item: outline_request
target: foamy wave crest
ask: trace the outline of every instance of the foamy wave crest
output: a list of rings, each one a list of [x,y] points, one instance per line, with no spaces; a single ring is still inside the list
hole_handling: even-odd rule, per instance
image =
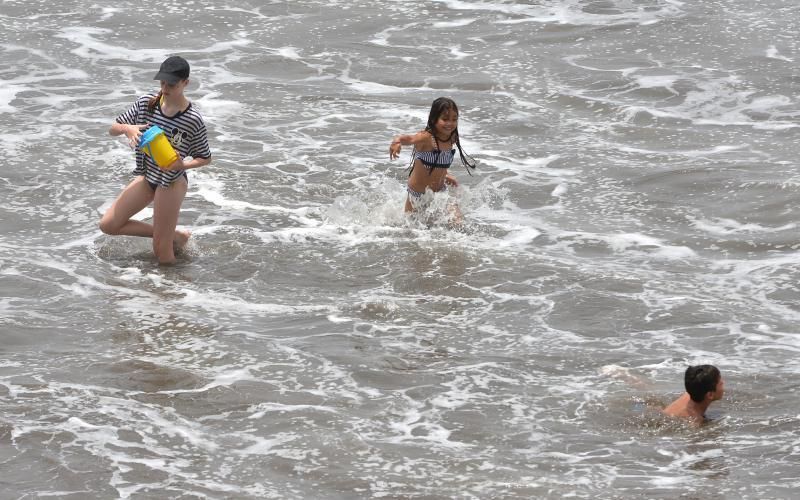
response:
[[[434,0],[453,10],[503,14],[509,18],[497,21],[501,24],[513,24],[525,22],[599,26],[612,26],[622,24],[650,25],[665,19],[679,17],[684,14],[683,2],[675,0],[651,0],[647,5],[631,0],[614,0],[597,7],[579,0],[551,1],[529,5],[506,1],[484,1],[468,2],[460,0]]]

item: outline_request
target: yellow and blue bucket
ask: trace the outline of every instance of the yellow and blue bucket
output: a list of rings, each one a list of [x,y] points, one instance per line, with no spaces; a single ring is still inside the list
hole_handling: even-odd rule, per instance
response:
[[[164,131],[158,126],[154,125],[147,129],[142,135],[139,142],[139,148],[157,164],[160,168],[166,168],[178,159],[178,155],[172,146]]]

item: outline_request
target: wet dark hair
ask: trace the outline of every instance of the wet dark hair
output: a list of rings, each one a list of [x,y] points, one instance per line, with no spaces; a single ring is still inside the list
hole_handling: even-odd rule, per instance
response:
[[[686,391],[694,402],[702,402],[708,392],[714,392],[721,376],[720,371],[715,367],[711,365],[700,365],[696,366],[691,366],[686,369],[684,380]]]
[[[439,97],[433,101],[429,114],[425,130],[431,134],[436,142],[438,148],[438,140],[435,134],[435,125],[442,114],[448,111],[454,111],[458,116],[459,112],[456,102],[451,99],[446,97]],[[458,150],[461,161],[470,175],[472,175],[470,169],[476,169],[476,162],[472,157],[465,153],[460,143],[457,126],[448,139],[452,139]],[[412,158],[409,172],[409,176],[413,168],[415,157],[412,151]]]

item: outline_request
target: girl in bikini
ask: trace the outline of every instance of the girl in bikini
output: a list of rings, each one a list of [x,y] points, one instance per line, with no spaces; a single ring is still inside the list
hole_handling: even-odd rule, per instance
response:
[[[395,159],[399,156],[402,145],[413,145],[413,150],[407,190],[408,196],[405,205],[405,212],[414,211],[419,205],[424,194],[429,190],[435,193],[445,191],[448,186],[457,187],[459,182],[448,170],[452,163],[457,149],[462,163],[467,168],[468,174],[476,166],[474,160],[463,151],[460,143],[457,125],[459,112],[456,104],[451,98],[439,97],[432,104],[426,128],[422,131],[412,135],[400,135],[394,138],[389,149],[390,159]],[[460,222],[461,214],[457,207],[451,207],[456,222]]]
[[[153,251],[160,264],[171,264],[175,262],[175,249],[184,247],[190,236],[189,231],[176,229],[180,208],[188,187],[188,177],[185,170],[206,166],[212,161],[203,117],[185,96],[184,91],[189,82],[189,63],[180,56],[171,56],[164,61],[154,79],[160,81],[160,92],[139,97],[132,107],[118,117],[108,132],[113,136],[125,135],[133,148],[137,146],[144,130],[153,124],[162,128],[178,154],[178,159],[165,168],[161,168],[148,156],[137,149],[135,177],[119,195],[100,221],[100,228],[105,234],[149,237],[153,239]],[[153,202],[153,224],[130,219],[137,213]]]

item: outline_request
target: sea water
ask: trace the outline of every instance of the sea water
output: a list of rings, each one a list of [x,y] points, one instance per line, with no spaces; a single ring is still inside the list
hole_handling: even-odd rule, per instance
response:
[[[0,1],[0,498],[665,498],[792,498],[800,486],[800,412],[798,408],[800,281],[797,68],[800,7],[790,0],[641,0],[237,1]],[[158,89],[152,78],[162,60],[176,53],[193,65],[187,95],[206,118],[214,163],[192,172],[178,224],[194,233],[188,248],[173,268],[156,265],[149,240],[102,235],[97,220],[132,177],[133,152],[107,128],[138,96]],[[408,218],[403,212],[410,147],[392,162],[387,149],[394,135],[422,130],[432,101],[442,95],[459,103],[462,147],[479,162],[473,177],[455,161],[460,188],[432,198],[426,212]],[[725,377],[726,397],[709,408],[710,423],[696,429],[661,417],[657,409],[681,394],[686,365],[714,363]],[[461,228],[448,224],[444,215],[456,202],[465,216]]]

